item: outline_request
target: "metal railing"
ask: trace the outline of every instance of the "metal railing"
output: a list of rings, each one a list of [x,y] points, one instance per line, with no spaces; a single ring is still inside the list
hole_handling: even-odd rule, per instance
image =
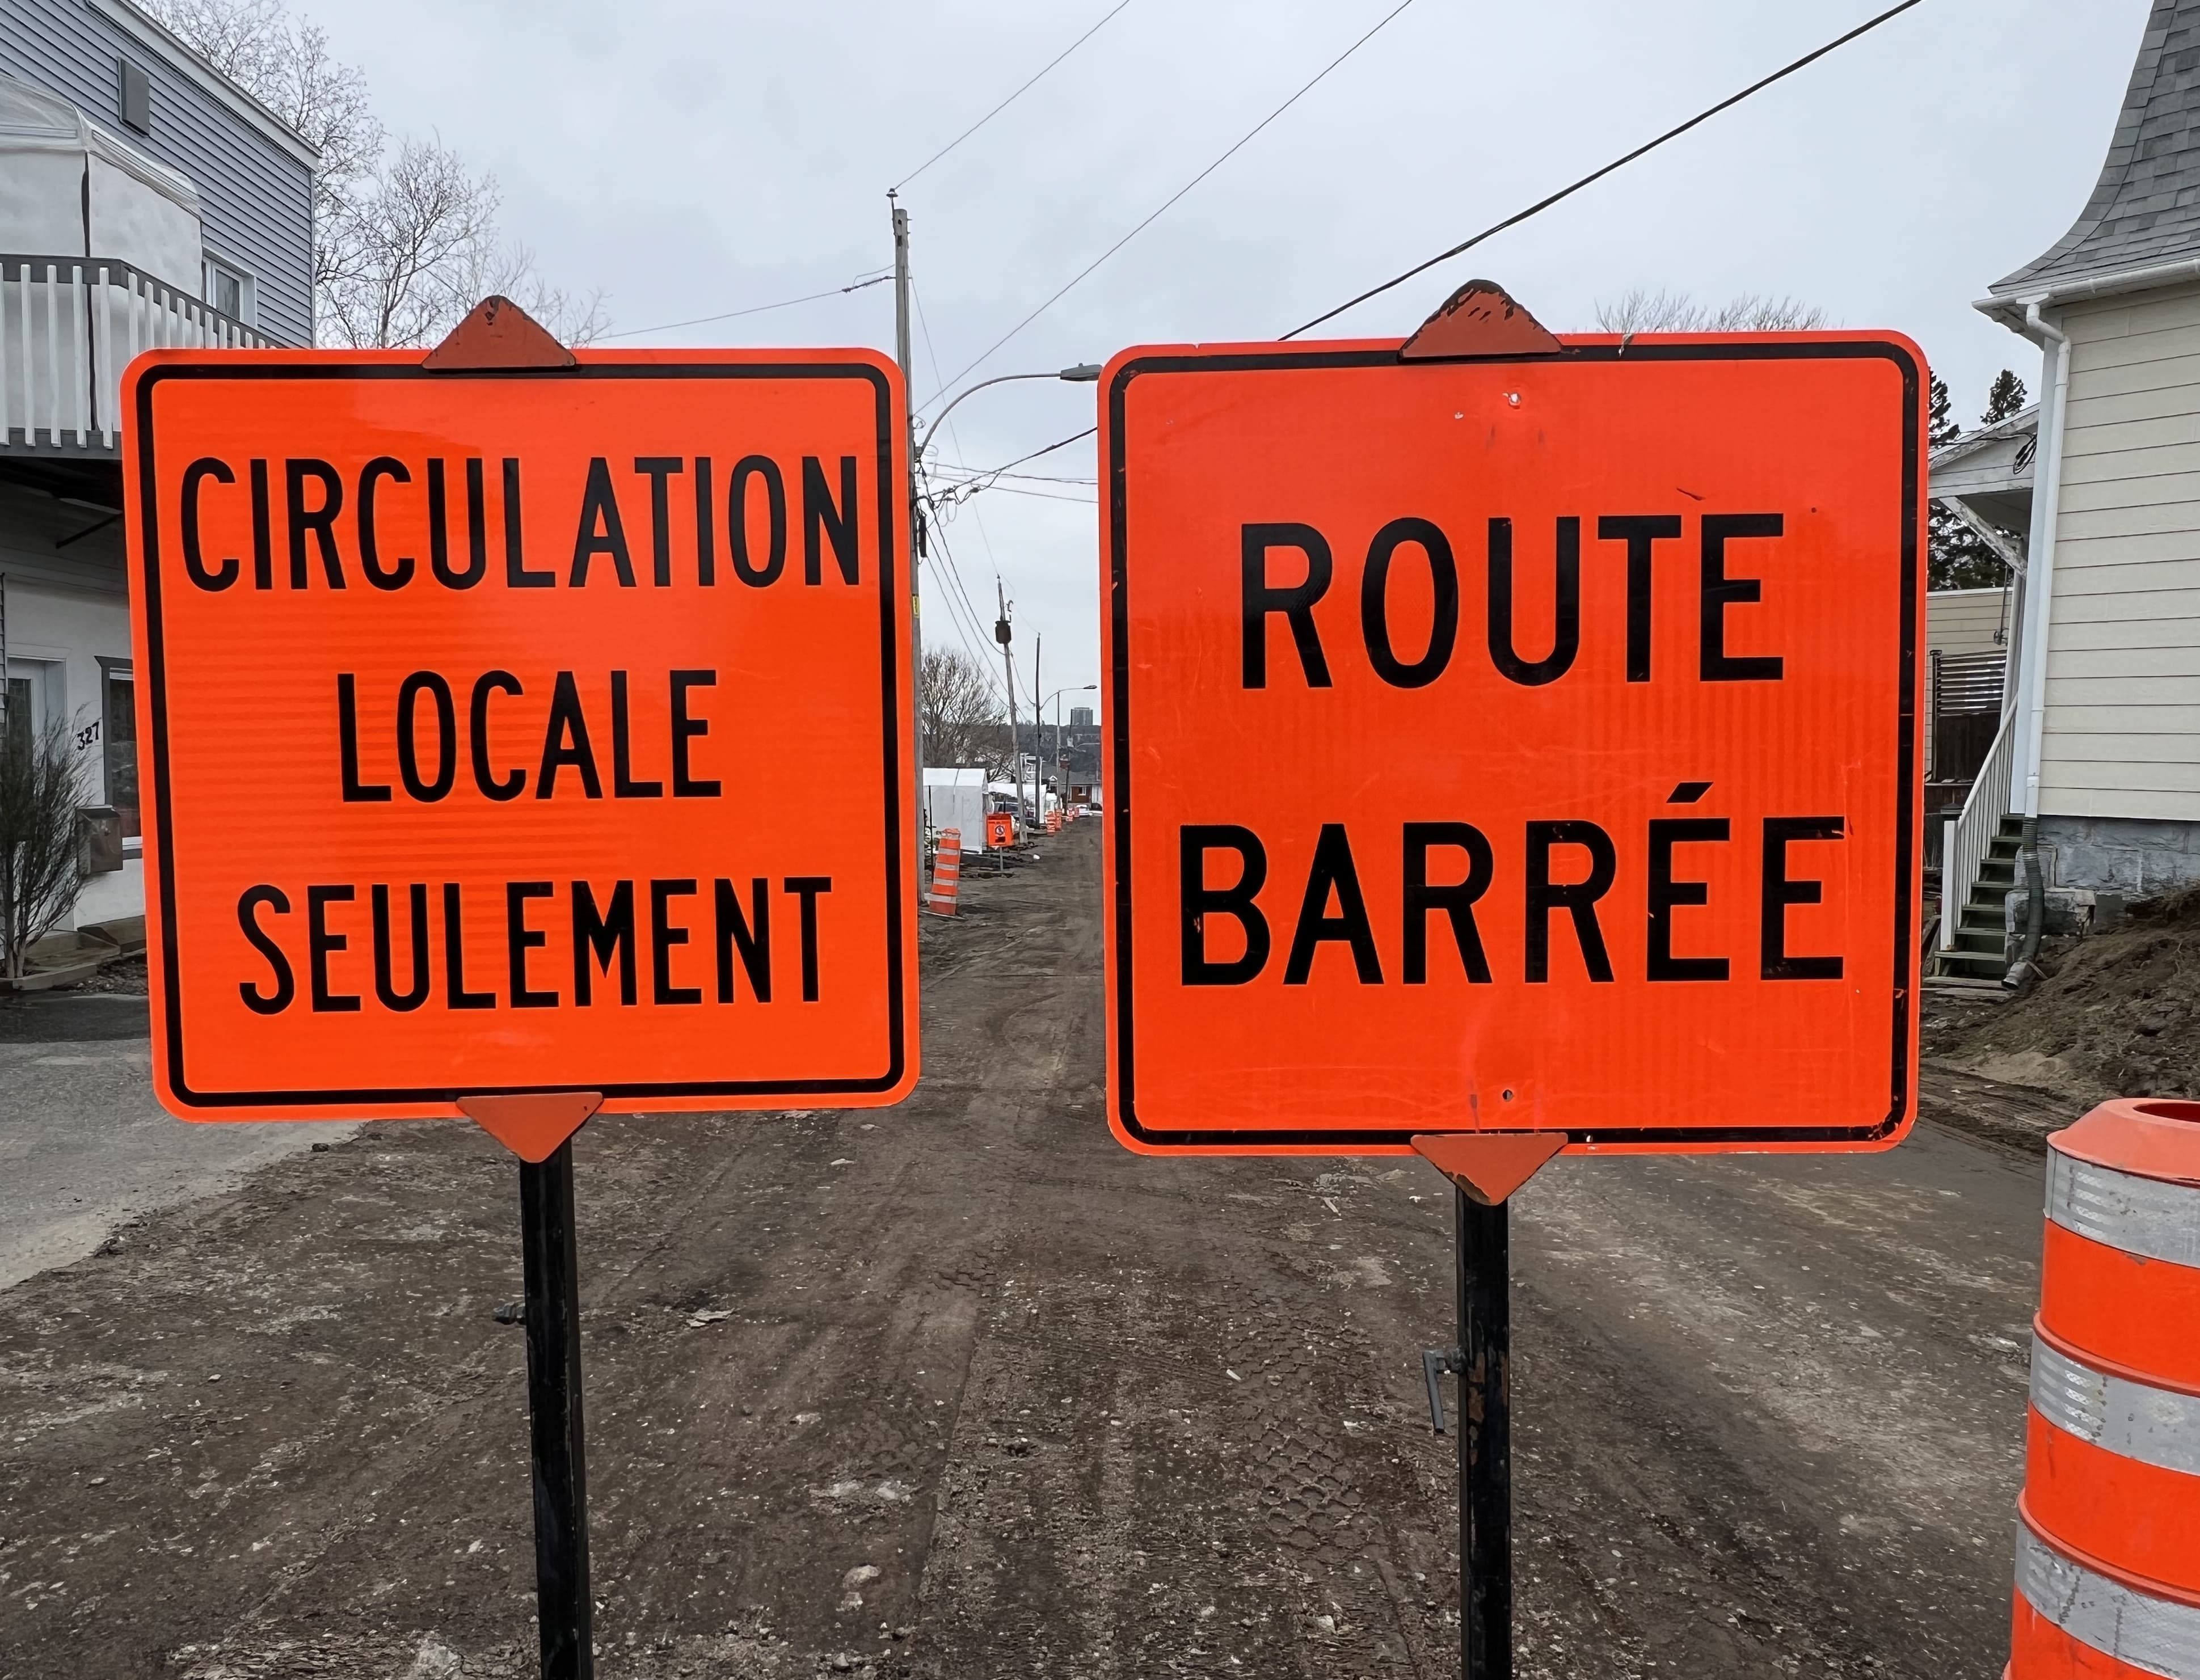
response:
[[[2014,707],[2004,714],[1998,731],[1957,815],[1945,820],[1942,854],[1940,949],[1953,949],[1963,907],[1978,878],[1982,864],[2010,808],[2010,780],[2016,711]]]
[[[123,262],[103,259],[0,254],[0,449],[43,452],[108,453],[119,449],[122,428],[120,388],[122,372],[138,353],[154,347],[267,347],[278,343],[192,296]]]

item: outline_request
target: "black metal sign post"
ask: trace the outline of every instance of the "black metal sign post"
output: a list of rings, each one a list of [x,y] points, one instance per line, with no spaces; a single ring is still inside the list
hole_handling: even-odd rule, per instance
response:
[[[1485,1206],[1455,1187],[1457,1315],[1460,1337],[1460,1426],[1458,1436],[1461,1560],[1461,1661],[1464,1680],[1512,1680],[1510,1441],[1509,1225],[1507,1202]]]
[[[601,1104],[600,1094],[562,1092],[461,1097],[459,1106],[518,1157],[524,1289],[521,1313],[526,1340],[530,1432],[530,1476],[535,1545],[541,1680],[594,1680],[593,1609],[589,1566],[572,1135]],[[499,1309],[498,1319],[509,1322],[508,1310]]]
[[[525,1330],[531,1426],[531,1464],[542,1680],[591,1680],[594,1674],[572,1150],[570,1137],[541,1164],[520,1161]]]
[[[1457,1346],[1424,1350],[1423,1363],[1432,1424],[1438,1436],[1447,1432],[1440,1379],[1447,1370],[1458,1375],[1461,1673],[1464,1680],[1513,1680],[1511,1448],[1509,1197],[1565,1145],[1565,1134],[1424,1135],[1412,1139],[1414,1149],[1445,1173],[1454,1187]]]

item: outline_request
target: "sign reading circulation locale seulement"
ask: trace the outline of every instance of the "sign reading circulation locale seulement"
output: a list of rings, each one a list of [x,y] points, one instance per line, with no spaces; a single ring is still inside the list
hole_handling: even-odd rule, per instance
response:
[[[868,352],[587,353],[569,371],[424,371],[417,353],[155,353],[130,372],[126,473],[140,711],[155,1087],[167,1106],[190,1119],[454,1115],[458,1097],[586,1088],[625,1110],[892,1103],[917,1076],[911,833],[904,394],[892,364]]]

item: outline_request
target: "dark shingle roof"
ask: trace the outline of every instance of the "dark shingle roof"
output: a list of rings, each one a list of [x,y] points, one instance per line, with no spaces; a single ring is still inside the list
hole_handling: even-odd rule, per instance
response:
[[[2036,290],[2051,283],[2105,275],[2200,255],[2200,0],[2156,0],[2144,32],[2129,87],[2095,191],[2070,230],[2042,256],[1998,282],[1990,289],[1996,296]]]

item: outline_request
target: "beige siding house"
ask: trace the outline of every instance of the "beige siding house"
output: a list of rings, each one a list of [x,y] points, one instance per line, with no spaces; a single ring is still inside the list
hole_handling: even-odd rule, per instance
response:
[[[1953,656],[2002,653],[2006,646],[2010,591],[2003,586],[1934,592],[1928,593],[1927,607],[1928,651]]]
[[[2054,583],[2046,645],[2045,715],[2039,763],[2042,814],[2100,820],[2200,824],[2200,278],[2188,284],[2068,307],[2058,324],[2068,341],[2068,377],[2059,449],[2061,492],[2052,553]],[[2115,884],[2143,889],[2149,844],[2134,834],[2131,878]]]
[[[1996,973],[2027,952],[2037,929],[2094,905],[2101,895],[2152,895],[2200,878],[2200,0],[2156,0],[2098,184],[2070,231],[2042,256],[1996,283],[1978,307],[2041,348],[2039,406],[1934,452],[1931,493],[1986,533],[2018,573],[2012,668],[2004,718],[1978,783],[1946,839],[1942,966],[1959,972]]]

